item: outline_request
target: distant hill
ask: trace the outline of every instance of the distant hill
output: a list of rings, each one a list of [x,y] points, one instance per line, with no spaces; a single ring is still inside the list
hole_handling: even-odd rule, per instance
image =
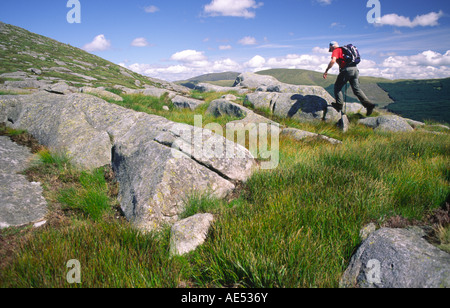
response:
[[[381,88],[388,92],[395,102],[386,108],[390,111],[401,115],[404,117],[411,118],[419,121],[432,120],[444,123],[450,123],[450,78],[444,79],[422,80],[412,80],[398,81],[378,84]]]

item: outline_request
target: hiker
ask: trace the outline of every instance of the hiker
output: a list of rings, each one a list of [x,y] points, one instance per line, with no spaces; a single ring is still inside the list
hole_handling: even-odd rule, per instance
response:
[[[329,46],[330,47],[329,52],[332,52],[332,59],[329,64],[327,69],[323,76],[324,80],[328,78],[328,72],[337,62],[340,68],[340,73],[337,78],[334,89],[336,103],[332,103],[332,105],[338,112],[342,111],[344,104],[344,99],[342,91],[343,87],[349,82],[355,95],[367,110],[367,116],[371,115],[376,105],[370,102],[368,98],[360,88],[359,77],[359,71],[355,62],[347,63],[344,57],[344,53],[342,49],[337,42],[333,41]]]

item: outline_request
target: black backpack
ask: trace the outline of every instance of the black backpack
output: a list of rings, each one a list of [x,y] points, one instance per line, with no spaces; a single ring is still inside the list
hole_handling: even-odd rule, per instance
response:
[[[361,61],[360,53],[359,52],[356,46],[350,44],[342,47],[344,58],[347,65],[348,66],[354,66],[358,65]]]

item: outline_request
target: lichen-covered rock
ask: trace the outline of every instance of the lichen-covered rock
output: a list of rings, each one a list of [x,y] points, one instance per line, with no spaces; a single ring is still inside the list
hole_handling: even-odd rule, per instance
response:
[[[253,108],[272,113],[277,116],[284,118],[292,118],[301,122],[308,122],[318,120],[333,121],[335,122],[340,119],[340,115],[335,109],[331,107],[332,100],[331,96],[305,95],[288,93],[266,92],[255,92],[246,96],[246,103],[251,105]]]
[[[7,137],[0,136],[0,228],[25,225],[29,223],[43,220],[47,212],[47,203],[42,194],[42,189],[39,183],[30,183],[25,176],[18,174],[29,166],[32,155],[28,149],[14,143]]]
[[[32,158],[32,155],[28,149],[22,146],[20,146],[11,141],[9,137],[0,136],[0,173],[11,174],[19,173],[27,168]]]
[[[127,133],[117,140],[113,149],[113,169],[120,184],[120,202],[126,217],[141,229],[150,230],[160,227],[165,224],[174,224],[178,219],[178,215],[184,211],[185,202],[191,194],[197,193],[210,194],[218,198],[223,198],[235,188],[234,184],[214,170],[207,167],[206,162],[201,161],[202,157],[194,159],[171,145],[178,140],[173,134],[152,128],[152,123],[143,118],[134,125]],[[225,174],[227,170],[221,170]],[[220,165],[215,167],[220,169]]]
[[[179,255],[183,255],[188,253],[194,250],[205,242],[207,235],[209,229],[214,220],[214,216],[211,214],[199,214],[180,221],[173,225],[171,231],[170,253],[172,256]]]
[[[398,116],[394,115],[385,115],[377,117],[372,117],[359,120],[358,123],[359,123],[372,128],[376,131],[399,132],[408,132],[414,130],[408,122],[404,119]]]
[[[119,200],[127,218],[144,230],[152,230],[166,223],[172,224],[178,219],[178,215],[183,211],[186,200],[192,194],[210,194],[219,198],[225,197],[235,186],[235,181],[246,181],[258,165],[248,150],[206,129],[172,122],[162,117],[133,111],[108,103],[97,97],[83,94],[59,95],[47,93],[39,93],[31,96],[0,96],[0,120],[15,128],[25,129],[41,143],[54,151],[68,154],[76,165],[84,169],[90,169],[112,164],[119,184]]]
[[[166,89],[154,87],[155,86],[148,86],[143,90],[135,90],[137,91],[140,93],[141,93],[146,96],[150,96],[160,98],[165,94],[167,94],[168,98],[172,99],[173,98],[178,95],[177,94],[177,93]]]
[[[302,140],[309,138],[313,138],[326,141],[332,144],[342,144],[342,142],[336,139],[331,138],[326,136],[310,132],[297,129],[293,128],[286,128],[281,131],[281,135],[283,136],[287,136],[299,141]]]
[[[196,85],[194,89],[201,92],[225,92],[234,91],[238,93],[239,94],[244,94],[249,92],[250,91],[239,86],[233,87],[224,87],[211,84],[207,83],[200,83]]]
[[[123,101],[123,98],[120,96],[116,94],[105,90],[101,88],[85,87],[84,87],[80,89],[80,92],[83,93],[98,95],[101,97],[115,101],[119,101],[119,102]]]
[[[29,223],[43,220],[47,212],[47,203],[45,199],[42,195],[42,189],[39,183],[29,182],[24,175],[0,173],[0,228],[4,228],[14,226],[21,226]]]
[[[450,255],[427,242],[424,238],[425,234],[422,230],[415,228],[411,230],[403,229],[392,229],[384,228],[370,234],[360,247],[352,258],[349,266],[341,280],[340,287],[375,288],[450,288]]]
[[[205,103],[204,101],[199,100],[182,96],[178,95],[173,98],[172,99],[172,104],[178,108],[185,109],[189,109],[194,110],[201,105]]]
[[[78,97],[76,96],[65,96],[42,92],[33,95],[10,97],[2,100],[5,107],[7,121],[12,128],[19,129],[25,129],[32,135],[42,144],[50,148],[52,151],[66,154],[71,157],[74,164],[86,169],[91,169],[109,164],[111,160],[111,141],[106,131],[100,131],[96,129],[87,121],[86,114],[70,102]]]
[[[256,74],[247,72],[247,73],[240,74],[235,81],[234,85],[232,86],[236,87],[253,88],[257,88],[261,86],[269,86],[277,84],[279,84],[279,81],[275,78],[271,76],[263,75]]]

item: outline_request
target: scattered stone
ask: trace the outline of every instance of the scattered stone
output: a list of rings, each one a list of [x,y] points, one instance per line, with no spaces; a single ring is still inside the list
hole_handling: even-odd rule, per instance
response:
[[[120,85],[114,85],[113,89],[117,89],[121,91],[126,94],[137,94],[142,93],[143,90],[141,89],[131,89],[127,87]]]
[[[210,214],[198,214],[191,217],[180,221],[176,223],[172,226],[171,232],[170,253],[171,256],[179,255],[183,255],[188,253],[194,250],[205,242],[207,235],[209,229],[214,220],[214,216]]]
[[[237,98],[236,96],[231,94],[226,94],[228,95],[223,95],[222,98],[223,99],[230,101],[234,101],[238,99]]]
[[[365,115],[367,114],[367,110],[362,104],[358,103],[347,103],[344,105],[344,109],[343,111],[347,114],[358,114]]]
[[[410,124],[404,119],[398,116],[394,115],[384,115],[382,116],[362,119],[357,122],[359,123],[372,128],[376,131],[399,132],[403,132],[414,131]]]
[[[43,74],[42,73],[42,70],[34,68],[31,68],[27,70],[34,74],[39,75]]]
[[[182,96],[178,95],[173,98],[172,97],[172,101],[173,105],[177,107],[182,109],[186,109],[191,108],[189,109],[194,110],[201,105],[205,103],[204,101],[199,100]]]
[[[142,93],[143,95],[148,96],[160,98],[164,95],[167,94],[169,99],[172,99],[176,97],[177,95],[177,93],[166,89],[154,87],[155,86],[148,86],[143,90],[136,90],[140,92],[137,93]]]
[[[412,229],[392,229],[384,228],[370,234],[360,247],[352,258],[349,266],[340,282],[340,287],[352,288],[450,288],[450,255],[427,242],[424,238],[425,234],[421,229],[416,227]]]
[[[226,116],[236,117],[239,118],[244,117],[248,114],[250,110],[240,105],[233,103],[228,100],[224,99],[218,99],[211,102],[209,107],[208,108],[207,112],[215,116],[215,117]]]
[[[60,73],[74,73],[69,68],[65,67],[52,67],[47,70],[52,71]]]
[[[261,86],[268,86],[275,85],[280,83],[277,79],[271,76],[254,74],[255,73],[243,73],[238,76],[233,86],[234,87],[242,87],[251,89],[255,89]]]
[[[59,82],[55,84],[52,84],[45,89],[48,92],[56,94],[65,95],[77,92],[77,89],[68,85],[64,82]]]
[[[350,123],[348,119],[347,115],[343,114],[341,114],[341,119],[338,121],[337,125],[341,131],[342,130],[344,133],[348,132]]]
[[[124,76],[130,78],[134,78],[132,75],[127,72],[122,68],[120,68],[120,73]]]

